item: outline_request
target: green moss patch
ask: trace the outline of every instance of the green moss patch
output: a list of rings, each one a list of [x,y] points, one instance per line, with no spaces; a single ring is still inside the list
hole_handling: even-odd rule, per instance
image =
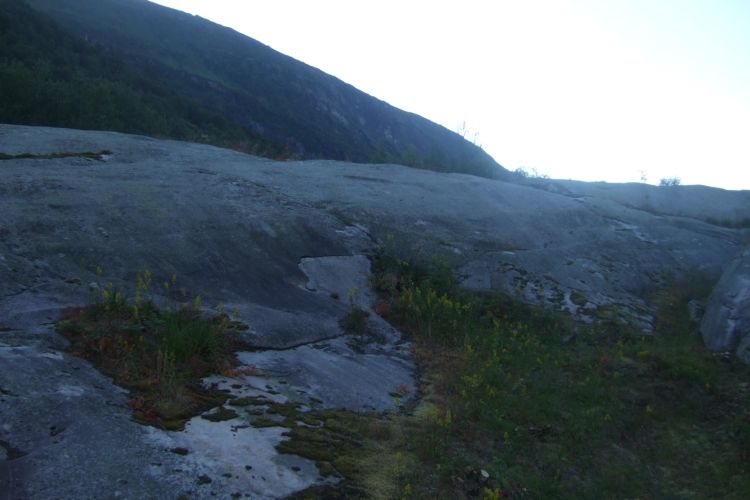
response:
[[[259,417],[252,420],[251,422],[252,426],[257,428],[276,427],[282,427],[282,422],[278,420],[271,419],[263,417]]]
[[[210,413],[205,413],[201,415],[201,418],[214,422],[217,422],[231,420],[238,417],[238,414],[233,410],[220,407],[218,410]]]
[[[240,398],[229,399],[228,405],[238,407],[253,406],[259,406],[266,405],[273,402],[265,398],[261,397],[244,397]]]
[[[372,417],[345,411],[325,411],[294,414],[287,415],[284,425],[291,428],[285,435],[288,440],[282,441],[276,448],[281,453],[297,455],[315,461],[322,476],[333,476],[350,481],[359,475],[358,461],[358,451],[362,446],[361,436],[363,427]]]

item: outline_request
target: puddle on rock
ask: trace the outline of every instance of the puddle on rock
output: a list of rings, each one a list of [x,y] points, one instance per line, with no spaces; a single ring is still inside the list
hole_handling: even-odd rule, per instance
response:
[[[283,435],[288,429],[281,427],[270,427],[256,428],[250,425],[242,417],[218,422],[207,421],[199,416],[190,420],[181,432],[166,432],[151,428],[152,439],[168,450],[186,450],[184,457],[186,466],[200,483],[196,488],[209,488],[215,492],[241,492],[253,498],[279,498],[324,482],[313,461],[296,456],[279,454],[275,447],[288,438]],[[201,477],[211,479],[199,481]]]

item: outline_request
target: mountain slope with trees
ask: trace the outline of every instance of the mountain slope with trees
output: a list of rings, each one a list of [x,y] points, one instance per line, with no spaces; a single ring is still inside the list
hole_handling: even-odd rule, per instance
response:
[[[399,110],[335,78],[230,29],[197,17],[141,0],[26,0],[35,11],[31,11],[19,0],[1,0],[2,15],[5,20],[4,40],[13,35],[16,42],[0,49],[3,75],[16,88],[13,100],[4,93],[0,111],[0,121],[117,130],[206,142],[271,156],[342,159],[360,162],[398,162],[433,170],[469,173],[489,177],[503,177],[508,173],[486,153],[457,134],[419,116]],[[20,15],[24,23],[9,22]],[[40,75],[28,86],[31,75]],[[46,92],[54,95],[39,101]],[[49,90],[35,91],[34,86]]]
[[[212,112],[188,97],[174,90],[168,82],[130,64],[121,57],[69,33],[50,18],[35,11],[19,0],[0,0],[0,118],[2,122],[36,125],[45,125],[121,131],[230,146],[242,145],[247,150],[272,156],[282,154],[283,150],[256,134],[252,134],[219,113]]]

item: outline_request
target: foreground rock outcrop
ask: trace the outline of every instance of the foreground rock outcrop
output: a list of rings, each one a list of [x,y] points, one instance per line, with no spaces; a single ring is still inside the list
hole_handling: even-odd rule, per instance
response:
[[[706,306],[706,310],[701,323],[701,330],[705,344],[709,349],[719,352],[734,351],[739,359],[750,365],[750,250],[745,250],[728,265],[719,282],[714,289]]]
[[[243,336],[256,350],[237,355],[242,362],[257,367],[265,376],[245,377],[240,383],[220,377],[210,381],[240,397],[261,397],[308,407],[382,411],[394,407],[390,394],[397,387],[417,386],[408,343],[374,313],[368,317],[374,340],[362,346],[344,332],[340,322],[354,305],[368,309],[374,300],[368,290],[369,256],[386,246],[403,255],[438,255],[456,269],[465,287],[513,293],[528,301],[567,311],[584,322],[604,318],[651,328],[653,308],[647,293],[664,285],[689,278],[712,284],[748,240],[748,230],[719,226],[706,220],[740,222],[750,214],[750,193],[695,187],[687,189],[637,186],[650,202],[647,208],[627,195],[634,186],[557,183],[529,186],[455,174],[443,174],[393,165],[362,165],[328,161],[276,162],[207,146],[110,133],[0,125],[0,153],[30,156],[0,161],[0,471],[0,488],[14,498],[125,496],[131,498],[173,496],[175,492],[197,496],[247,494],[255,498],[276,498],[325,481],[309,460],[275,453],[275,444],[284,439],[282,427],[248,428],[240,411],[236,420],[214,423],[198,417],[180,433],[169,433],[131,423],[124,392],[81,360],[63,353],[67,342],[55,333],[53,323],[65,307],[86,302],[98,282],[132,289],[137,271],[148,269],[160,280],[176,275],[180,283],[209,306],[220,303],[251,327]],[[190,449],[186,457],[169,450]]]

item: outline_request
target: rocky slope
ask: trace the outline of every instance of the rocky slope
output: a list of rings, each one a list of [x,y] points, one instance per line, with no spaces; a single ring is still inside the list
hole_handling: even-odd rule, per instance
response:
[[[251,327],[244,335],[258,350],[238,355],[243,362],[265,370],[270,378],[246,377],[240,385],[220,377],[213,381],[243,396],[259,396],[319,407],[384,410],[393,406],[389,394],[397,385],[414,385],[414,367],[406,342],[375,314],[368,318],[380,341],[354,349],[339,324],[355,301],[369,308],[374,297],[367,291],[368,256],[387,245],[404,255],[439,255],[456,269],[466,287],[514,293],[528,301],[566,310],[585,322],[603,318],[634,322],[647,331],[652,322],[649,291],[684,279],[716,283],[725,265],[748,243],[749,231],[708,224],[706,218],[744,220],[750,213],[750,192],[729,193],[709,188],[659,188],[550,182],[542,186],[528,186],[457,174],[444,174],[392,165],[361,165],[330,161],[276,162],[213,147],[110,133],[2,125],[0,129],[0,171],[0,414],[0,488],[13,498],[82,497],[150,497],[189,493],[200,496],[246,493],[255,498],[276,498],[324,481],[310,461],[276,453],[273,446],[283,439],[281,427],[259,428],[241,426],[243,416],[217,424],[196,417],[183,432],[164,432],[130,422],[124,393],[82,360],[63,353],[66,343],[52,328],[63,307],[84,302],[96,280],[132,288],[137,271],[148,269],[161,278],[174,275],[207,305],[219,303],[236,310]],[[649,197],[648,208],[628,194],[635,188]],[[187,457],[169,452],[177,446],[191,449]]]
[[[726,268],[720,280],[711,294],[706,305],[706,311],[701,323],[701,330],[706,347],[714,351],[733,353],[746,364],[750,364],[750,250],[745,250],[732,261]]]

